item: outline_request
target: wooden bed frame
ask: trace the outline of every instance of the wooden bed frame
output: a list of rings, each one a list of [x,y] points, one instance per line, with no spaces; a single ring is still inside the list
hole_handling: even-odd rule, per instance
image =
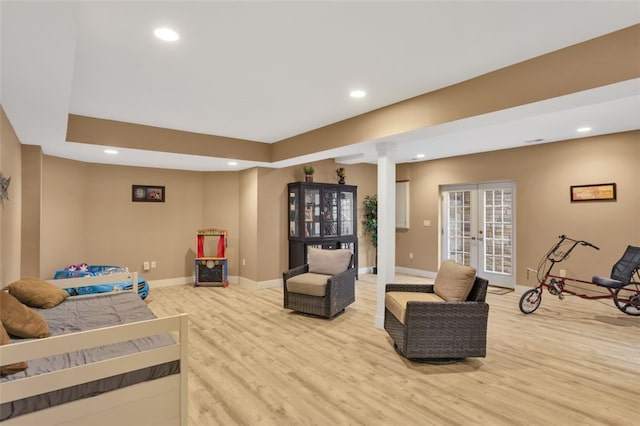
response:
[[[187,400],[188,366],[188,314],[174,316],[114,326],[0,346],[0,355],[3,365],[96,346],[164,333],[171,333],[177,344],[138,353],[8,382],[0,384],[0,404],[51,391],[171,361],[180,360],[180,373],[147,382],[137,384],[96,396],[75,401],[5,420],[3,426],[44,424],[51,425],[188,425]],[[80,287],[108,283],[133,282],[132,291],[137,292],[138,273],[123,273],[100,276],[52,280],[48,281],[60,288]]]

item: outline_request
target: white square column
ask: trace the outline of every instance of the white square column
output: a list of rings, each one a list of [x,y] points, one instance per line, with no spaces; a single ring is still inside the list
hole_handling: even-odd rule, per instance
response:
[[[384,142],[376,146],[378,156],[377,161],[378,167],[377,179],[378,197],[377,212],[378,222],[377,227],[378,235],[377,258],[377,307],[375,319],[375,327],[384,329],[384,309],[385,285],[394,281],[395,277],[395,204],[396,158],[395,144]]]

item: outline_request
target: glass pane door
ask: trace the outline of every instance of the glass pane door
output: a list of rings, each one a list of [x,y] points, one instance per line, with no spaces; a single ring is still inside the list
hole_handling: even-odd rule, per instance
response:
[[[325,190],[323,192],[323,214],[322,218],[323,236],[337,236],[338,230],[338,194],[337,190]]]
[[[458,263],[475,267],[479,275],[489,280],[491,285],[515,287],[515,185],[512,181],[493,183],[443,187],[442,210],[443,223],[442,236],[442,256]]]
[[[350,236],[354,234],[354,226],[353,222],[354,208],[354,201],[353,203],[354,196],[354,192],[340,192],[340,236]]]
[[[460,190],[447,192],[447,201],[448,219],[445,233],[447,240],[447,247],[446,258],[464,265],[471,265],[472,251],[472,234],[471,230],[472,222],[471,216],[472,196],[476,196],[469,190]]]
[[[484,252],[482,253],[484,260],[484,269],[489,272],[501,274],[512,274],[513,219],[512,213],[513,195],[511,188],[503,188],[499,189],[484,189]]]
[[[304,228],[305,237],[320,237],[320,189],[304,189],[305,205],[304,217],[305,229]]]
[[[289,193],[289,232],[290,236],[295,237],[299,236],[299,232],[298,225],[299,227],[297,202],[298,198],[298,189],[291,189]]]

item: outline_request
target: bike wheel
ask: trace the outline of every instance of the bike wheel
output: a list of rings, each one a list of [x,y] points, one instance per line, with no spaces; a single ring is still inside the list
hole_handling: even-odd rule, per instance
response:
[[[614,302],[617,308],[627,315],[640,316],[640,283],[632,282],[617,289],[614,295]]]
[[[519,307],[522,313],[527,314],[533,313],[540,305],[542,292],[540,288],[536,288],[525,291],[521,298],[519,303]]]

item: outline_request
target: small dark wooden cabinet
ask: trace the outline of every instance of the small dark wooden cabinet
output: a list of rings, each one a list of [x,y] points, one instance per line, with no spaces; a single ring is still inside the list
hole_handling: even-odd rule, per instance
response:
[[[302,182],[288,183],[289,247],[289,267],[293,268],[307,263],[307,247],[320,247],[326,249],[335,249],[342,248],[351,250],[354,255],[354,266],[358,266],[357,211],[357,187],[350,185]]]

